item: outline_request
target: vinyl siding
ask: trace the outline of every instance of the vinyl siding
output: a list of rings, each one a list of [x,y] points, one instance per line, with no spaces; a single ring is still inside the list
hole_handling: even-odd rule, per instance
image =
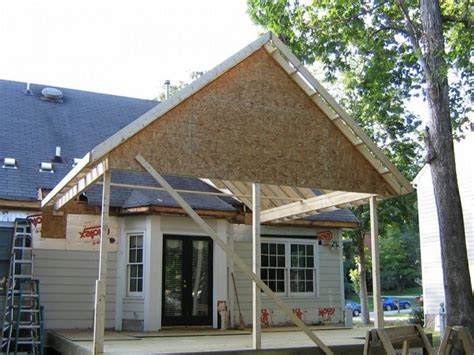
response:
[[[425,166],[416,179],[417,186],[420,240],[423,282],[424,306],[424,314],[433,315],[439,313],[439,304],[444,301],[444,291],[441,260],[438,219],[430,170],[429,166]],[[466,139],[455,143],[456,164],[458,181],[461,198],[465,228],[467,249],[470,266],[471,281],[474,287],[474,187],[473,168],[470,162],[474,146],[474,133],[469,131]]]
[[[44,307],[45,329],[91,329],[93,326],[95,283],[98,276],[98,267],[99,253],[92,251],[77,251],[34,249],[34,276],[40,280],[40,291],[41,303]],[[111,251],[108,256],[108,266],[106,312],[106,328],[113,328],[115,319],[116,266],[117,254]]]
[[[342,306],[343,300],[340,265],[341,261],[339,249],[332,250],[327,246],[316,246],[319,251],[319,264],[316,264],[317,270],[317,276],[316,281],[318,289],[318,296],[280,296],[291,309],[300,309],[303,315],[302,319],[306,324],[329,323],[342,322]],[[246,324],[251,324],[252,316],[252,283],[236,266],[234,272],[242,314]],[[237,234],[234,244],[234,250],[248,265],[252,266],[252,255],[251,232],[249,228],[241,227]],[[269,312],[270,325],[283,325],[291,323],[289,319],[268,296],[262,294],[262,308]],[[290,235],[294,237],[298,235],[308,235],[315,236],[317,231],[286,228],[272,229],[262,227],[262,243],[265,239],[264,234]],[[324,318],[319,315],[320,308],[335,308],[335,314],[329,318]],[[238,308],[236,303],[234,309],[234,324],[238,324]],[[338,238],[338,230],[332,230],[334,238]],[[235,292],[231,286],[229,292],[234,296]],[[282,241],[288,241],[285,237]]]

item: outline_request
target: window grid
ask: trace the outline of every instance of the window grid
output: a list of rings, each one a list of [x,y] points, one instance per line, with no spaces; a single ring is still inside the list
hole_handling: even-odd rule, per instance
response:
[[[128,250],[128,291],[129,295],[137,295],[142,294],[143,290],[143,235],[130,235],[128,241],[129,241]]]
[[[282,293],[285,293],[286,275],[286,260],[285,243],[261,243],[261,278],[273,292]]]
[[[314,263],[314,246],[310,244],[290,244],[291,252],[290,284],[290,292],[295,293],[313,293],[314,291],[315,276]]]
[[[316,283],[316,243],[285,241],[286,242],[269,241],[261,242],[261,278],[272,291],[290,296],[293,295],[315,295],[317,290]]]

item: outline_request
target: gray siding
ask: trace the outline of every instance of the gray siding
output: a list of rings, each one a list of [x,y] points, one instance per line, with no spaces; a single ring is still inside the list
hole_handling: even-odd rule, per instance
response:
[[[99,253],[92,251],[76,251],[56,250],[34,249],[34,276],[40,280],[40,292],[41,302],[44,307],[45,325],[46,329],[89,329],[93,327],[93,323],[95,288],[95,282],[98,276],[98,267]],[[106,328],[113,328],[115,319],[116,268],[117,253],[110,252],[108,258],[107,297],[106,302]]]
[[[318,296],[310,297],[282,296],[282,298],[289,307],[293,309],[299,308],[303,313],[303,321],[308,324],[327,323],[336,323],[342,321],[342,308],[341,271],[340,267],[342,262],[339,249],[333,251],[327,246],[319,246],[319,264],[317,264],[317,279],[316,281],[319,293]],[[252,283],[236,266],[234,271],[238,295],[243,316],[246,324],[250,324],[252,317]],[[266,309],[270,315],[270,325],[282,325],[291,323],[289,318],[278,309],[274,302],[262,293],[262,309]],[[251,248],[251,243],[248,239],[234,242],[234,249],[238,256],[244,260],[248,266],[252,265]],[[321,308],[335,308],[335,314],[328,319],[320,316],[319,312]],[[239,323],[237,305],[235,305],[234,318],[235,325]],[[333,235],[337,238],[337,231],[333,230]],[[229,290],[234,296],[233,286]]]

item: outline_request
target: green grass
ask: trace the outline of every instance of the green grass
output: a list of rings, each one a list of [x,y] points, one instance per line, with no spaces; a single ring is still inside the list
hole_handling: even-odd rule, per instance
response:
[[[414,287],[410,288],[407,288],[400,292],[396,291],[386,291],[385,294],[388,294],[394,296],[419,296],[423,293],[422,288],[423,287]]]

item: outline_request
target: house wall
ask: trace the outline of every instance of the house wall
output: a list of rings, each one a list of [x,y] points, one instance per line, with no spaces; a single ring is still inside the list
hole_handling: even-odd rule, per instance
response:
[[[333,249],[327,245],[319,245],[316,252],[318,263],[316,264],[317,272],[316,282],[318,286],[317,295],[300,297],[286,296],[281,296],[290,308],[302,315],[302,319],[306,324],[328,323],[342,322],[342,311],[345,303],[344,296],[342,265],[342,247]],[[239,301],[244,320],[247,325],[251,324],[252,316],[252,282],[236,267],[234,272]],[[248,265],[252,265],[252,259],[251,226],[234,226],[234,250]],[[262,226],[261,234],[262,242],[269,236],[292,236],[296,241],[298,237],[311,237],[312,241],[321,230],[302,228],[269,227]],[[269,325],[283,325],[291,323],[289,319],[275,304],[268,296],[262,294],[262,311],[269,314]],[[229,292],[234,299],[233,312],[233,324],[239,324],[238,306],[235,299],[235,292],[232,285]],[[341,244],[341,232],[336,229],[331,229],[334,240]]]
[[[122,222],[122,232],[117,273],[118,282],[117,297],[116,330],[127,329],[151,331],[161,330],[162,277],[163,235],[169,234],[174,235],[199,236],[207,236],[200,227],[187,217],[148,215],[150,216],[139,216],[123,217]],[[127,296],[126,273],[126,236],[131,233],[144,233],[144,291],[142,296]],[[217,304],[217,300],[227,300],[227,257],[223,251],[214,245],[213,252],[213,305]],[[226,239],[229,224],[226,220],[206,219],[210,226],[215,230],[221,238]],[[213,326],[217,327],[218,323],[217,314],[213,306]]]
[[[438,220],[430,169],[427,164],[416,178],[418,201],[421,257],[422,263],[424,310],[427,322],[431,326],[435,326],[440,303],[444,301],[444,294]],[[463,211],[467,247],[471,278],[471,282],[474,286],[474,181],[472,164],[470,163],[474,149],[474,132],[468,132],[466,138],[459,142],[455,142],[456,165],[458,181]]]
[[[34,277],[40,280],[40,301],[44,307],[45,329],[93,329],[95,284],[98,275],[99,259],[99,253],[92,251],[66,250],[34,249]],[[117,252],[110,252],[108,258],[108,269],[105,326],[110,329],[114,326],[115,316],[116,272]]]

